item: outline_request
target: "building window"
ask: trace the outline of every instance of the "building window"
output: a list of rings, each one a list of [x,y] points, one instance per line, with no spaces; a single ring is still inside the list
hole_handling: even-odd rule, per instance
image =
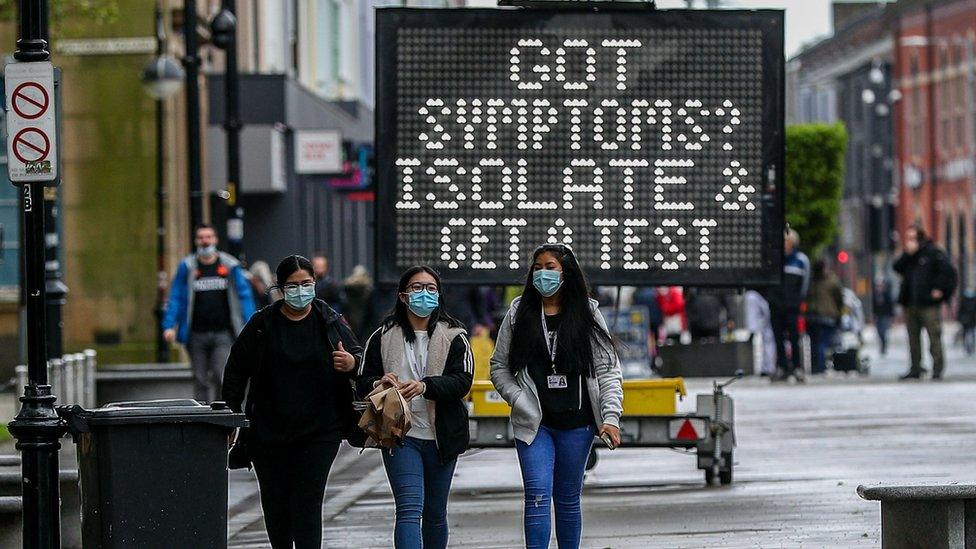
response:
[[[924,133],[922,114],[922,93],[919,88],[915,88],[911,94],[911,127],[910,131],[912,144],[911,145],[911,151],[914,156],[922,156],[922,150]]]

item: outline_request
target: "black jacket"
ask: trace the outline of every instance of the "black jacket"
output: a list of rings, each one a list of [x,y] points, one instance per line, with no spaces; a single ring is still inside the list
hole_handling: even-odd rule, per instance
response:
[[[435,402],[435,417],[434,424],[435,436],[439,454],[442,462],[447,462],[467,450],[470,438],[467,407],[463,400],[471,388],[473,376],[469,345],[464,335],[459,333],[452,341],[442,376],[426,376],[422,381],[426,384],[426,391],[422,397]],[[374,389],[373,383],[382,377],[385,372],[382,360],[381,340],[382,326],[369,339],[366,346],[362,373],[356,380],[361,399]]]
[[[957,315],[957,319],[962,326],[966,327],[971,327],[976,326],[976,296],[968,296],[964,295],[959,302],[959,307]]]
[[[956,287],[957,281],[957,274],[946,253],[928,241],[914,254],[904,253],[894,264],[894,270],[903,277],[901,288],[898,301],[902,306],[933,306],[938,305],[950,298]],[[943,295],[941,299],[933,299],[931,294],[934,289],[942,290]]]
[[[781,284],[771,287],[766,295],[772,314],[799,314],[802,304],[806,298],[809,288],[811,273],[809,260],[805,254],[797,250],[783,258],[783,275]]]
[[[876,287],[873,291],[873,311],[876,318],[881,317],[891,317],[895,315],[894,302],[891,290],[888,284],[885,282],[881,288]]]
[[[248,388],[251,380],[256,379],[259,373],[267,367],[267,335],[271,329],[273,314],[279,314],[284,301],[278,301],[256,312],[245,326],[232,347],[223,375],[222,398],[233,411],[240,412],[247,396],[247,407],[246,414],[250,416],[254,399],[247,394],[253,390],[260,390],[260,386]],[[315,299],[311,314],[318,314],[325,328],[327,338],[333,350],[342,342],[344,349],[355,357],[356,369],[347,373],[336,373],[340,383],[348,383],[348,391],[338,387],[335,394],[344,400],[335,407],[342,413],[343,432],[341,436],[355,446],[362,446],[366,436],[358,427],[359,414],[353,409],[352,403],[355,398],[354,376],[361,363],[363,348],[341,316],[321,300]]]

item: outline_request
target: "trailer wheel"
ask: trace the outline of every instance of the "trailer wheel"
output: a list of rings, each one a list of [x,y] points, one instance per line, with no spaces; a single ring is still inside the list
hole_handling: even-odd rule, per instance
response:
[[[725,466],[719,470],[719,476],[718,480],[721,485],[728,485],[732,483],[733,477],[733,457],[732,452],[723,452],[722,457]],[[709,466],[704,469],[706,485],[710,486],[715,484],[715,477],[711,466]]]
[[[593,469],[597,464],[598,459],[596,450],[592,445],[590,449],[585,468],[585,471],[589,471]]]
[[[721,485],[728,485],[732,483],[733,477],[733,457],[732,452],[723,453],[723,460],[727,466],[719,471],[719,478]]]

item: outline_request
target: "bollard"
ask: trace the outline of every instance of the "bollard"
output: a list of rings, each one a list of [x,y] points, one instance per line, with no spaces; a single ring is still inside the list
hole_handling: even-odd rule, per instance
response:
[[[74,354],[68,354],[63,356],[62,361],[62,391],[59,397],[59,404],[70,405],[77,403],[73,393],[76,359]]]
[[[95,350],[87,349],[84,352],[85,357],[84,374],[84,388],[83,392],[84,398],[84,406],[87,408],[94,408],[97,402],[95,389],[96,383],[97,354]]]
[[[78,384],[82,374],[82,370],[84,366],[84,355],[80,353],[72,353],[71,370],[71,377],[69,386],[67,392],[72,396],[72,404],[80,404],[81,400],[81,395],[78,389]]]
[[[63,403],[63,391],[61,382],[63,370],[63,361],[59,358],[51,358],[47,363],[49,372],[48,377],[52,393],[56,398],[55,405],[59,405]]]
[[[74,368],[74,381],[72,389],[75,404],[83,405],[84,399],[84,373],[86,365],[86,357],[84,353],[76,353],[76,358]]]
[[[28,382],[28,369],[26,365],[17,365],[15,368],[15,374],[17,387],[15,395],[23,395]],[[21,406],[20,400],[16,397],[14,402],[15,408],[14,415],[18,412]]]

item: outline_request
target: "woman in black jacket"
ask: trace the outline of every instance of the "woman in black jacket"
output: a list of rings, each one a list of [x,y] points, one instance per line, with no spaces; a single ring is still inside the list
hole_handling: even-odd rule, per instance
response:
[[[291,256],[281,261],[276,270],[277,283],[285,298],[262,309],[251,318],[234,344],[224,372],[222,397],[233,410],[240,412],[247,394],[246,413],[251,426],[242,433],[258,478],[265,521],[272,548],[320,548],[322,532],[322,506],[327,478],[342,439],[354,436],[356,419],[352,406],[354,392],[352,376],[361,359],[362,350],[351,330],[325,302],[315,299],[315,282],[311,262],[302,256]]]
[[[396,386],[410,405],[413,423],[400,448],[383,452],[383,460],[395,498],[396,508],[394,544],[397,549],[438,549],[448,547],[447,501],[457,457],[468,448],[469,436],[467,410],[463,399],[471,387],[473,376],[473,361],[465,331],[460,322],[443,312],[440,279],[433,270],[425,266],[417,266],[406,271],[398,283],[398,298],[393,311],[367,341],[364,360],[358,380],[359,392],[364,396],[380,385]]]

